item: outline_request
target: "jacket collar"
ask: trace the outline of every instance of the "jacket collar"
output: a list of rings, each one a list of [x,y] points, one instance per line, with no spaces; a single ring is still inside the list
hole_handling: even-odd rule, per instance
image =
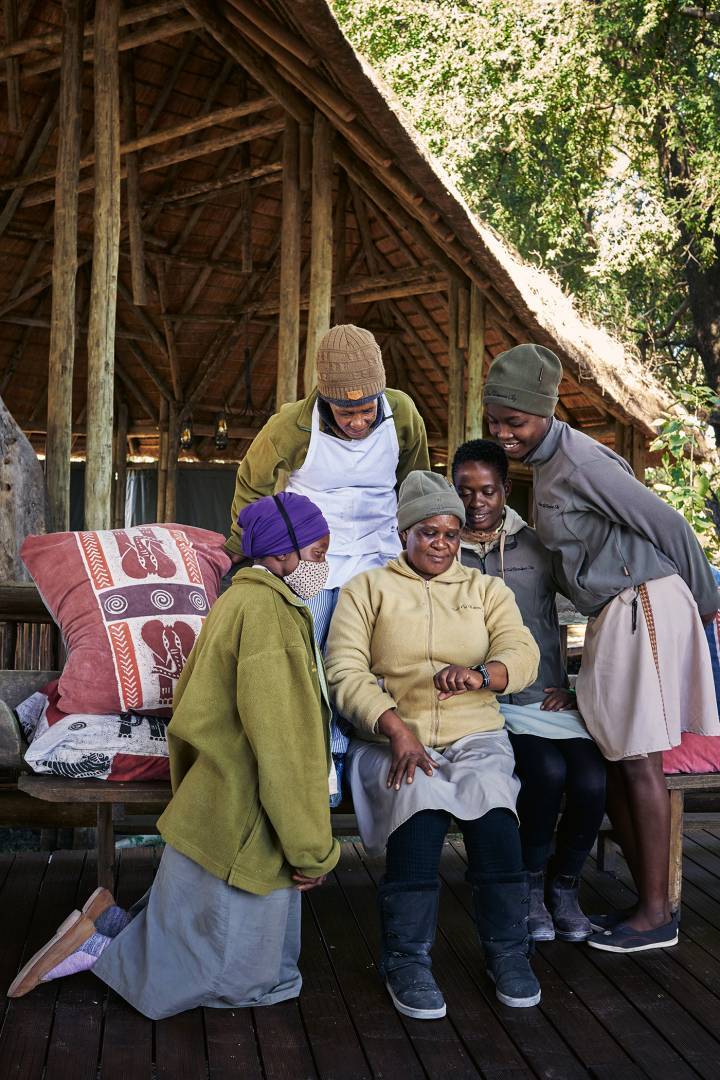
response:
[[[554,454],[557,450],[563,430],[567,425],[553,417],[547,431],[541,440],[527,456],[523,459],[523,463],[533,465],[538,465],[547,462]]]
[[[459,561],[455,560],[448,570],[429,580],[440,583],[451,583],[465,581],[471,576],[469,570],[462,565]],[[419,575],[410,565],[404,550],[398,557],[387,564],[388,569],[410,579],[421,582],[426,580]]]

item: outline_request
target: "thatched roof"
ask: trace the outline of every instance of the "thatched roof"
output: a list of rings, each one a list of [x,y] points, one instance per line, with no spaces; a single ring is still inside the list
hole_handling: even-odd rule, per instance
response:
[[[135,161],[139,171],[148,294],[145,307],[133,302],[126,224],[121,241],[116,352],[117,400],[127,402],[133,451],[156,457],[164,400],[191,404],[199,457],[213,456],[211,434],[218,411],[228,408],[232,440],[223,456],[237,459],[275,403],[283,126],[286,110],[295,108],[305,133],[315,108],[325,112],[334,128],[336,264],[344,269],[335,302],[346,320],[373,328],[382,343],[390,381],[414,395],[435,445],[441,449],[447,428],[448,368],[448,274],[479,286],[486,301],[486,360],[517,341],[535,340],[556,350],[567,368],[560,399],[567,419],[612,443],[616,420],[650,436],[650,423],[670,402],[662,389],[619,344],[581,318],[550,277],[524,263],[492,229],[478,221],[413,129],[394,97],[349,45],[325,0],[158,1],[123,5],[121,47],[135,98]],[[42,451],[45,427],[53,238],[53,179],[57,149],[57,89],[61,5],[59,0],[19,1],[15,56],[3,67],[9,88],[20,87],[18,131],[3,123],[0,140],[0,288],[0,394],[37,449]],[[78,319],[81,330],[76,350],[73,411],[77,453],[84,452],[85,346],[93,220],[92,166],[80,173]],[[84,71],[83,155],[93,154],[92,55],[87,50]],[[307,283],[310,246],[310,193],[306,191],[303,236],[304,288]]]

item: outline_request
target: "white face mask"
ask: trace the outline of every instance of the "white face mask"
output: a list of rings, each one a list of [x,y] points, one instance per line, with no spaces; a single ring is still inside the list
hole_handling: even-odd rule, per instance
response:
[[[295,569],[282,579],[299,598],[307,601],[314,597],[325,588],[329,575],[330,567],[328,561],[318,562],[301,559]]]

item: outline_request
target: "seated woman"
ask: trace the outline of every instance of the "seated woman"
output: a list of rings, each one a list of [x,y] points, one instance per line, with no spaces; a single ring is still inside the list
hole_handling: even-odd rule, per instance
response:
[[[495,694],[519,691],[537,676],[538,650],[517,609],[512,593],[502,582],[460,565],[456,560],[465,513],[462,503],[443,476],[418,470],[407,477],[399,490],[398,524],[405,551],[385,567],[360,574],[344,587],[331,626],[326,665],[331,692],[339,712],[355,726],[348,757],[348,772],[361,837],[370,854],[386,852],[386,871],[379,893],[382,934],[381,971],[396,1009],[409,1017],[429,1019],[445,1016],[445,1002],[431,974],[430,951],[436,931],[439,896],[438,869],[442,845],[452,818],[456,818],[465,839],[478,930],[499,1001],[524,1008],[540,1001],[540,988],[529,964],[527,875],[523,867],[515,808],[518,786],[512,753]]]
[[[301,598],[324,587],[327,575],[328,525],[318,508],[306,497],[287,493],[253,502],[240,513],[245,551],[255,564],[236,573],[232,586],[214,604],[177,685],[174,715],[168,729],[173,796],[157,827],[167,843],[154,885],[129,913],[116,906],[108,890],[98,889],[82,910],[71,913],[52,940],[24,966],[7,993],[11,997],[21,997],[42,982],[89,969],[146,1016],[158,1020],[197,1006],[234,1008],[270,1004],[299,996],[301,982],[297,964],[300,947],[300,891],[319,885],[338,860],[339,848],[331,833],[328,798],[330,713],[320,659],[313,638],[312,618]]]
[[[487,440],[473,440],[458,448],[453,463],[453,481],[466,509],[466,524],[461,535],[461,563],[500,578],[512,589],[524,622],[541,650],[540,674],[531,686],[500,698],[500,707],[509,731],[521,787],[517,805],[524,862],[530,876],[529,934],[537,941],[553,940],[580,941],[590,938],[594,928],[577,903],[579,875],[600,828],[605,806],[605,762],[577,711],[575,695],[570,692],[561,653],[556,595],[550,556],[533,531],[506,502],[512,486],[508,478],[508,459],[501,447]],[[558,827],[554,856],[549,859],[563,794],[566,802]]]

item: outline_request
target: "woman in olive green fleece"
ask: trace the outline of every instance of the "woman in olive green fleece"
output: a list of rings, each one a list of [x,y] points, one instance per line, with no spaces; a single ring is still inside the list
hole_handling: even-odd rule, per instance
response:
[[[407,549],[387,566],[356,576],[342,591],[330,632],[326,670],[335,704],[355,729],[348,756],[348,770],[361,838],[371,854],[386,852],[386,869],[379,896],[383,938],[381,970],[396,1009],[417,1020],[444,1017],[446,1005],[431,973],[430,952],[436,929],[439,893],[438,868],[442,844],[453,816],[465,838],[479,934],[484,945],[487,967],[500,1001],[514,1007],[529,1007],[540,1001],[540,988],[528,962],[529,946],[527,928],[528,882],[523,866],[515,804],[520,783],[514,775],[514,758],[495,695],[519,691],[536,679],[539,651],[521,618],[511,590],[502,582],[456,561],[465,512],[461,499],[442,476],[419,470],[405,479],[399,491],[398,524]]]
[[[321,587],[327,576],[328,525],[318,508],[303,496],[284,494],[257,502],[242,513],[246,549],[256,564],[240,571],[211,610],[178,684],[169,738],[173,798],[158,824],[166,845],[155,883],[129,913],[118,908],[107,889],[96,890],[81,912],[73,912],[50,941],[24,966],[7,995],[23,996],[41,982],[90,969],[146,1016],[156,1020],[195,1007],[240,1007],[270,1004],[299,995],[300,891],[319,885],[338,860],[339,846],[332,838],[328,805],[330,762],[328,697],[308,609],[301,599]]]

